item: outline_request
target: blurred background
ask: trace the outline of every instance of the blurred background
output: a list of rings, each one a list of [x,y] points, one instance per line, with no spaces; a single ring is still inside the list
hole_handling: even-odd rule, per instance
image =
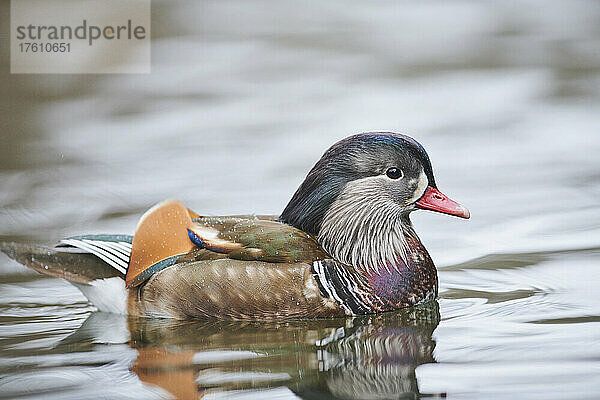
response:
[[[427,1],[411,2],[381,1],[200,1],[152,1],[152,74],[126,75],[9,75],[9,1],[0,2],[0,88],[0,238],[50,242],[79,233],[132,233],[142,212],[165,198],[178,198],[196,212],[208,215],[281,212],[312,165],[331,144],[349,134],[387,129],[412,135],[428,149],[440,190],[471,209],[469,222],[426,212],[413,213],[413,224],[438,265],[441,284],[439,325],[430,323],[417,334],[428,343],[428,356],[411,363],[411,386],[389,394],[372,388],[370,398],[399,398],[399,393],[447,395],[451,398],[597,398],[600,394],[600,200],[600,3],[596,1]],[[77,290],[59,280],[42,278],[2,256],[0,260],[0,374],[0,396],[35,396],[43,392],[65,398],[65,386],[51,386],[67,367],[83,365],[71,346],[55,347],[80,326],[92,311]],[[99,364],[112,366],[90,372],[94,382],[113,381],[116,373],[128,376],[115,386],[143,399],[149,395],[123,354],[101,344],[84,350],[101,356]],[[310,397],[314,387],[299,389],[303,375],[287,371],[290,377],[269,386],[287,388],[272,395]],[[319,398],[367,398],[365,392],[351,386],[337,393],[325,374]],[[75,398],[95,397],[81,377],[66,378]],[[53,378],[26,389],[19,384],[42,370]],[[267,396],[252,385],[235,385],[235,395]],[[228,348],[245,349],[246,339],[229,335]],[[216,396],[230,390],[217,385],[201,395]],[[294,332],[304,334],[329,328],[294,327]],[[289,360],[281,363],[293,371]]]

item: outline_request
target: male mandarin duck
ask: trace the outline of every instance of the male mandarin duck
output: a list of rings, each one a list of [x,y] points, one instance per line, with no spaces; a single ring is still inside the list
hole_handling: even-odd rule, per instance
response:
[[[139,316],[174,318],[262,319],[329,318],[389,311],[411,306],[434,299],[438,290],[437,273],[433,261],[413,228],[409,216],[415,209],[425,209],[465,218],[470,218],[469,211],[437,190],[428,154],[416,140],[398,133],[374,132],[354,135],[340,141],[327,150],[309,173],[279,217],[257,216],[200,216],[173,199],[153,207],[142,216],[134,235],[84,235],[65,239],[54,249],[16,243],[1,243],[0,248],[12,258],[42,273],[65,279],[76,285],[99,310]]]

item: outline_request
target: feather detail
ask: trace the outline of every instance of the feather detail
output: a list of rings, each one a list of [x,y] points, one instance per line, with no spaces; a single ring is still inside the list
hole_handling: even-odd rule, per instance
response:
[[[196,246],[189,240],[188,230],[193,224],[188,209],[177,200],[167,200],[156,205],[146,212],[140,219],[133,238],[129,265],[126,276],[126,283],[127,287],[139,285],[143,281],[135,278],[154,265],[175,256],[190,252]]]
[[[130,250],[128,252],[126,245],[130,245],[129,243],[123,242],[116,246],[110,242],[100,240],[84,239],[64,239],[60,241],[60,243],[67,246],[74,247],[96,256],[124,275],[126,274],[129,262]]]
[[[275,263],[284,262],[305,262],[310,263],[314,260],[328,257],[313,236],[287,224],[270,220],[264,220],[253,217],[203,217],[194,220],[188,231],[190,241],[200,248],[215,253],[221,254],[232,259],[251,261],[263,261]]]
[[[72,282],[84,295],[99,311],[108,312],[125,315],[127,314],[127,304],[128,294],[124,284],[124,280],[119,277],[93,280],[88,284],[81,284]]]
[[[379,194],[380,188],[375,181],[383,178],[376,176],[350,182],[334,202],[325,215],[318,236],[318,240],[325,250],[341,263],[363,270],[367,274],[375,274],[380,275],[384,271],[391,273],[390,267],[395,269],[399,273],[403,272],[397,267],[403,264],[408,266],[408,257],[409,247],[406,238],[417,237],[404,207]]]
[[[360,315],[370,313],[376,308],[379,301],[372,293],[364,276],[349,268],[336,262],[337,261],[329,259],[314,262],[311,269],[322,295],[335,301],[342,307],[347,315]]]
[[[332,259],[316,261],[311,265],[311,271],[322,296],[335,302],[345,311],[346,315],[360,315],[375,312],[389,311],[418,304],[433,299],[437,294],[437,277],[433,265],[428,255],[423,259],[424,263],[418,267],[416,272],[411,271],[402,276],[393,268],[389,274],[384,273],[367,276],[361,271],[342,264]]]
[[[244,247],[241,243],[231,240],[224,239],[220,237],[220,231],[212,227],[202,225],[194,222],[188,230],[189,239],[197,246],[217,253],[228,254],[234,251],[240,250]]]

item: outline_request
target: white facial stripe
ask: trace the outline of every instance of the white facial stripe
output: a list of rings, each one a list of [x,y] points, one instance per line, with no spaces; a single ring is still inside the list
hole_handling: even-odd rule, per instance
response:
[[[426,190],[428,185],[428,180],[426,175],[422,169],[421,172],[419,176],[417,186],[415,190],[414,194],[412,198],[408,200],[407,204],[411,204],[415,202],[420,198],[422,197]]]
[[[375,181],[382,179],[388,181],[386,175],[380,175],[349,182],[342,192],[332,204],[324,217],[318,237],[318,241],[329,254],[342,263],[377,273],[380,268],[387,268],[388,263],[396,268],[398,258],[406,261],[407,245],[405,237],[415,235],[408,221],[406,227],[401,221],[400,216],[404,210],[403,206],[395,202],[388,196],[381,196],[381,185]]]

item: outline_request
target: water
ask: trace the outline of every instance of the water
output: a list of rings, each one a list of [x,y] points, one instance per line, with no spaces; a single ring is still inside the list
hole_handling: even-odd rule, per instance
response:
[[[52,242],[73,233],[132,232],[140,215],[157,201],[175,197],[203,214],[279,213],[308,170],[330,144],[352,133],[380,129],[401,131],[417,137],[428,149],[440,189],[472,210],[469,222],[423,211],[412,215],[416,228],[438,266],[441,285],[439,301],[421,309],[348,320],[284,322],[278,324],[142,321],[94,312],[76,288],[61,280],[44,278],[1,256],[0,261],[0,397],[74,399],[179,397],[288,399],[441,397],[458,398],[594,399],[600,397],[600,133],[600,4],[593,2],[339,2],[219,2],[153,3],[153,73],[149,75],[0,75],[2,87],[0,166],[0,234],[2,239]],[[0,3],[2,26],[8,23],[8,2]]]

